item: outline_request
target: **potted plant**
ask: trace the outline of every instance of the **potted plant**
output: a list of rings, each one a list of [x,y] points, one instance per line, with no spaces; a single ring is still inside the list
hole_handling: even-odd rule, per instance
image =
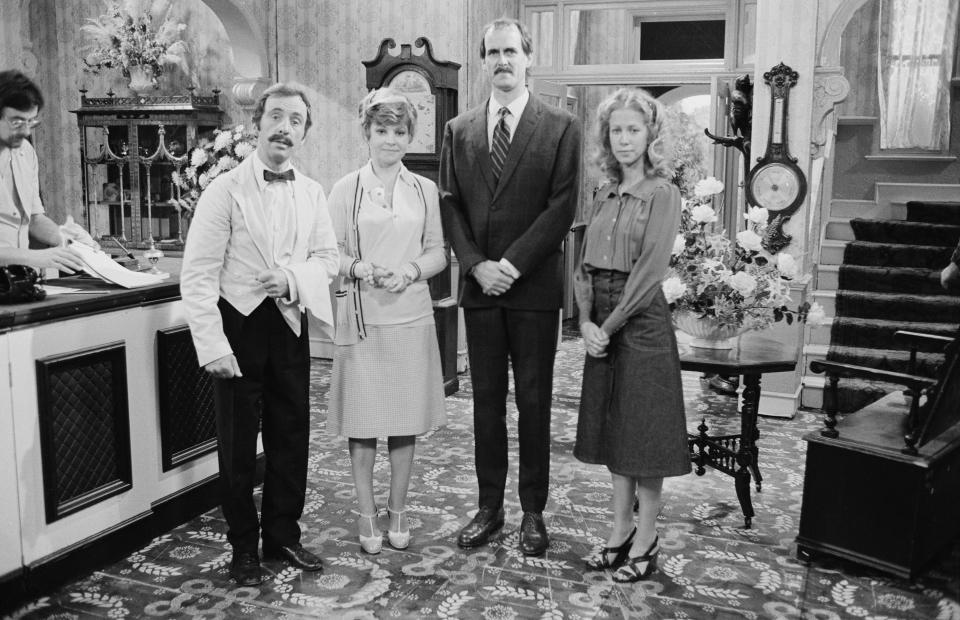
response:
[[[107,12],[80,28],[92,41],[83,59],[86,70],[96,74],[105,69],[119,69],[124,76],[130,78],[130,88],[139,94],[158,87],[158,78],[169,65],[179,66],[185,73],[188,69],[186,62],[188,47],[181,37],[186,25],[175,20],[169,0],[106,0]]]
[[[680,231],[675,239],[668,276],[663,283],[664,294],[673,311],[675,326],[694,337],[691,345],[712,348],[729,348],[731,338],[745,331],[763,329],[777,321],[784,320],[789,324],[796,318],[818,325],[824,318],[823,308],[817,303],[804,303],[794,310],[790,306],[790,282],[804,279],[793,256],[784,252],[774,255],[767,251],[764,243],[769,215],[767,209],[751,206],[744,216],[747,221],[746,229],[738,233],[734,242],[722,232],[714,232],[710,229],[718,216],[711,204],[714,196],[723,192],[723,183],[712,177],[700,181],[695,185],[692,198],[683,202]]]

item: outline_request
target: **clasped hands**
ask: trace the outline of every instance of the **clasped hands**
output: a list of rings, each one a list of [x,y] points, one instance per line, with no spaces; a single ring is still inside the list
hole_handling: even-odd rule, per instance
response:
[[[490,260],[485,260],[476,264],[472,269],[471,274],[481,287],[482,292],[487,295],[496,296],[501,295],[507,292],[515,281],[515,279],[506,269],[501,263]]]
[[[607,353],[606,349],[609,344],[610,338],[603,329],[591,321],[586,321],[580,324],[581,332],[588,355],[599,358],[606,357]]]
[[[359,261],[353,266],[352,273],[356,279],[365,281],[371,286],[384,289],[389,292],[394,293],[399,293],[405,290],[413,280],[410,276],[401,269],[392,270],[374,263]]]
[[[285,298],[289,296],[290,289],[286,273],[281,269],[278,268],[264,271],[257,275],[257,280],[270,298]]]

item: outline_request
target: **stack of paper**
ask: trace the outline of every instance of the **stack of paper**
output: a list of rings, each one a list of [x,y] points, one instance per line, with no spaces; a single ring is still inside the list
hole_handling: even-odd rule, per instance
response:
[[[104,281],[120,285],[126,288],[134,288],[158,284],[170,276],[166,273],[160,274],[152,274],[132,271],[120,265],[104,252],[81,243],[72,243],[68,246],[83,262],[85,272]]]

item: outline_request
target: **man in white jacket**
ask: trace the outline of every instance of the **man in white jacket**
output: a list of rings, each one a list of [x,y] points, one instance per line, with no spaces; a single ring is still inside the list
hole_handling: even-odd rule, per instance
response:
[[[290,159],[298,151],[311,124],[310,105],[304,88],[295,84],[277,84],[263,92],[252,119],[259,131],[258,148],[234,169],[217,177],[200,196],[186,244],[181,275],[181,291],[200,365],[213,376],[223,510],[233,554],[229,572],[241,587],[262,583],[258,544],[262,536],[264,558],[281,559],[303,570],[321,570],[322,560],[301,545],[298,520],[304,507],[309,433],[309,345],[305,310],[327,326],[333,325],[328,285],[340,266],[337,246],[322,187],[293,168]],[[266,462],[260,520],[253,499],[258,425],[261,429]]]

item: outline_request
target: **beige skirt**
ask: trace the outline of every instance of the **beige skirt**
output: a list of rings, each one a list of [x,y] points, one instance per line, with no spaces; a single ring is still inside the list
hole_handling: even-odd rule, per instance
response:
[[[366,326],[366,338],[354,345],[336,347],[328,402],[327,433],[341,437],[364,438],[417,435],[446,424],[442,371],[435,325]]]

